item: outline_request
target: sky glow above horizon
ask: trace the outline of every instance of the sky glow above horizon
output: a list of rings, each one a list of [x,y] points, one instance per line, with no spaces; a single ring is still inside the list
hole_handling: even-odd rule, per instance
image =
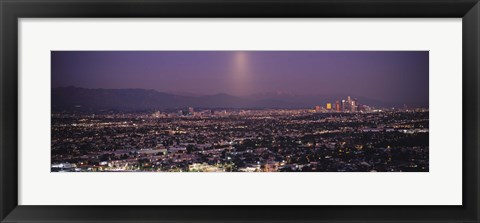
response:
[[[196,95],[202,95],[224,93],[235,95],[248,95],[272,92],[285,92],[298,95],[350,95],[388,102],[428,103],[429,51],[51,51],[52,87],[74,86],[88,88],[131,88],[152,89],[162,92]]]

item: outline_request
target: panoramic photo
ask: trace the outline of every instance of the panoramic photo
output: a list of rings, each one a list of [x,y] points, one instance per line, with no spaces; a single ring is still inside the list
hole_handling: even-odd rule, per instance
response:
[[[429,51],[51,51],[51,172],[429,172]]]

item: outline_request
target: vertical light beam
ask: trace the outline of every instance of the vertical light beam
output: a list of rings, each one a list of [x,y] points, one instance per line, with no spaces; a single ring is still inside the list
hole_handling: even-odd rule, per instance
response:
[[[243,95],[248,94],[249,84],[248,86],[249,73],[250,69],[249,68],[250,64],[249,63],[249,52],[238,51],[234,53],[233,58],[233,68],[232,72],[233,78],[232,89],[235,95]]]

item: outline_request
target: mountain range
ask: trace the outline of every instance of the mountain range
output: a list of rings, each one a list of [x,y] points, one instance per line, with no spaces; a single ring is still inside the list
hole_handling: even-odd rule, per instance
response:
[[[131,111],[160,110],[171,109],[179,109],[188,107],[201,108],[297,108],[311,108],[317,105],[325,106],[325,103],[329,102],[333,103],[338,100],[346,98],[346,95],[333,95],[329,96],[315,95],[296,95],[283,92],[264,93],[241,97],[231,95],[223,93],[211,95],[193,96],[175,94],[142,89],[93,89],[74,87],[57,87],[52,89],[51,93],[52,99],[52,111],[72,111],[76,110],[85,111],[97,111],[108,110]],[[382,102],[364,98],[358,98],[360,103],[371,106],[385,107],[386,106],[395,106],[394,104]]]

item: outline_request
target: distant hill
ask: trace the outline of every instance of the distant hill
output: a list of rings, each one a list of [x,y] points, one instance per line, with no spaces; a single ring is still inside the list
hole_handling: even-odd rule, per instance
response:
[[[90,89],[75,87],[60,87],[56,88],[52,88],[52,111],[93,111],[108,110],[131,111],[158,110],[171,109],[180,109],[188,107],[203,108],[308,108],[312,108],[316,105],[324,106],[328,102],[335,103],[335,101],[343,99],[347,97],[346,95],[333,95],[329,96],[313,95],[298,95],[282,93],[267,93],[257,94],[245,97],[238,97],[223,93],[214,95],[194,96],[181,95],[159,92],[154,90],[136,89]],[[358,98],[361,104],[372,106],[384,107],[395,106],[403,106],[403,104],[397,105],[364,98]]]
[[[90,89],[74,87],[60,87],[56,88],[52,88],[52,111],[68,111],[72,110],[91,111],[109,110],[132,111],[160,109],[178,109],[188,107],[213,108],[292,108],[297,106],[283,101],[266,99],[256,100],[238,97],[226,94],[219,94],[203,96],[183,96],[159,92],[154,90],[134,89]]]

